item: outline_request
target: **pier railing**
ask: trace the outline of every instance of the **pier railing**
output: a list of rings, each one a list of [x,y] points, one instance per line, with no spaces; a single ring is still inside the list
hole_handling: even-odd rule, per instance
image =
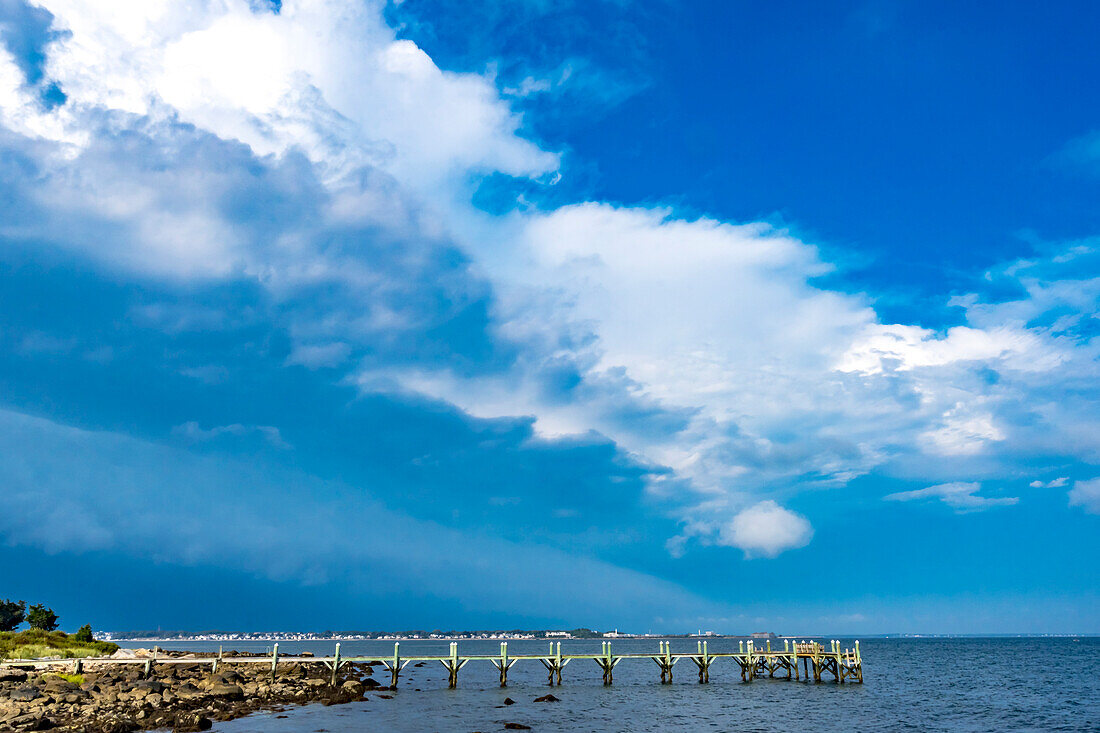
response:
[[[439,662],[447,669],[449,687],[457,688],[459,671],[471,661],[488,661],[497,668],[501,687],[507,686],[509,670],[519,662],[539,662],[547,669],[549,685],[562,685],[562,671],[571,661],[592,660],[602,671],[604,685],[612,685],[615,667],[625,660],[652,660],[659,667],[661,684],[672,684],[675,664],[687,659],[696,667],[700,684],[709,682],[711,666],[718,660],[729,659],[738,666],[742,682],[764,677],[822,682],[829,675],[834,683],[863,682],[862,663],[859,641],[855,641],[854,648],[841,648],[840,640],[831,640],[828,646],[815,642],[784,640],[783,649],[773,649],[770,641],[758,648],[752,640],[740,643],[737,652],[710,652],[707,641],[698,641],[696,652],[672,652],[670,641],[660,641],[657,653],[641,652],[615,653],[609,641],[603,641],[599,653],[579,654],[562,654],[561,642],[550,642],[548,653],[510,655],[507,642],[501,642],[499,654],[460,655],[457,642],[452,642],[447,655],[402,654],[399,641],[395,643],[392,657],[367,656],[343,657],[338,642],[332,657],[280,655],[277,642],[270,656],[225,656],[220,652],[214,657],[161,657],[155,648],[151,658],[79,658],[72,660],[0,660],[0,666],[41,666],[72,665],[74,673],[80,674],[85,665],[143,665],[143,675],[152,675],[155,665],[166,664],[210,665],[212,673],[224,665],[253,664],[269,665],[272,681],[277,677],[279,664],[320,664],[331,671],[331,684],[336,685],[339,668],[349,664],[381,665],[391,674],[391,688],[396,688],[401,673],[409,663]]]

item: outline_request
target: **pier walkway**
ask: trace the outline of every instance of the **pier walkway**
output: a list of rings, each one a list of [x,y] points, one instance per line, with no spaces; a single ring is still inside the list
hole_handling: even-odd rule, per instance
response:
[[[710,653],[706,641],[699,641],[695,652],[672,652],[668,641],[660,641],[657,653],[634,652],[618,654],[613,651],[611,642],[604,641],[598,654],[561,654],[561,642],[550,642],[547,654],[509,655],[507,642],[501,642],[499,655],[461,655],[456,642],[451,642],[448,655],[402,655],[399,642],[395,643],[392,657],[341,657],[339,642],[332,657],[280,655],[276,643],[270,656],[216,656],[158,657],[155,649],[153,658],[86,658],[69,660],[0,660],[0,666],[39,666],[71,664],[78,675],[85,665],[116,664],[144,665],[144,675],[152,674],[154,664],[191,664],[210,665],[213,673],[224,665],[253,664],[269,665],[273,680],[277,677],[279,664],[320,664],[331,670],[332,685],[336,684],[338,671],[346,664],[383,665],[391,674],[391,688],[396,688],[401,673],[409,663],[439,662],[447,669],[449,688],[457,687],[460,670],[471,662],[489,661],[498,671],[501,687],[507,686],[509,670],[519,662],[539,662],[546,668],[550,685],[561,685],[563,669],[573,661],[592,660],[602,669],[604,685],[612,685],[615,668],[625,660],[650,660],[658,666],[661,684],[672,684],[675,664],[687,660],[694,666],[700,683],[709,683],[711,666],[718,660],[729,659],[737,665],[743,682],[765,677],[821,682],[828,676],[835,683],[864,682],[859,642],[855,641],[854,648],[842,648],[839,640],[831,640],[828,647],[815,641],[791,642],[788,638],[781,649],[773,650],[769,640],[764,647],[756,647],[753,641],[741,641],[737,652]]]

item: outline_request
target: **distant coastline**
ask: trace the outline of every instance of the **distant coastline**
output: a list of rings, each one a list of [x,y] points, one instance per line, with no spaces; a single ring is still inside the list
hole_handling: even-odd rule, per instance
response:
[[[730,634],[708,631],[680,634],[606,632],[578,629],[570,631],[546,630],[442,631],[308,632],[271,631],[257,632],[223,631],[155,631],[98,632],[96,638],[104,641],[125,642],[245,642],[356,641],[442,641],[487,640],[507,641],[520,640],[649,639],[814,639],[840,637],[858,637],[862,639],[891,639],[1074,638],[1096,638],[1100,633],[1013,633],[957,634],[913,633],[857,634],[815,633],[805,634],[778,634],[771,632],[756,632],[741,634]]]

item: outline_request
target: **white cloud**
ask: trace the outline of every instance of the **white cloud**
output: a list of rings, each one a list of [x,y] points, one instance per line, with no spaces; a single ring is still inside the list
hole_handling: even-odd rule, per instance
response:
[[[971,455],[981,452],[991,442],[1005,440],[1005,435],[995,424],[992,414],[980,410],[980,401],[976,400],[969,404],[959,403],[945,413],[939,426],[920,435],[921,439],[926,443],[930,452],[946,455]]]
[[[962,362],[997,360],[1011,368],[1026,371],[1046,371],[1057,367],[1061,360],[1057,353],[1050,353],[1039,336],[1022,328],[1002,327],[984,330],[961,326],[948,329],[944,336],[938,337],[930,330],[914,326],[875,324],[867,329],[845,353],[836,366],[840,371],[855,372],[869,375],[892,371],[907,371],[928,367],[940,367]]]
[[[595,429],[649,460],[672,468],[689,483],[657,482],[652,489],[658,496],[675,484],[686,529],[675,548],[688,536],[712,537],[763,488],[786,488],[793,483],[841,485],[856,476],[892,465],[897,474],[951,478],[960,469],[997,477],[1009,452],[1067,432],[1059,403],[1026,404],[1025,396],[1080,369],[1093,370],[1078,341],[1026,326],[1009,313],[993,319],[976,295],[965,305],[982,326],[959,326],[940,333],[913,326],[880,323],[864,297],[814,288],[812,279],[830,270],[812,246],[761,223],[736,226],[704,218],[687,222],[667,210],[588,203],[513,218],[503,232],[485,232],[474,249],[502,295],[502,333],[527,346],[521,370],[475,379],[429,369],[385,375],[387,382],[443,397],[478,415],[532,414],[541,433],[553,436]],[[581,380],[568,397],[547,391],[546,381],[567,367]],[[1047,308],[1064,308],[1064,302],[1051,298]],[[978,506],[981,497],[954,500]],[[381,375],[367,372],[365,385]]]
[[[1058,488],[1068,485],[1069,477],[1060,477],[1044,483],[1043,481],[1037,480],[1031,482],[1029,486],[1033,488]]]
[[[190,442],[204,442],[213,441],[226,436],[245,437],[252,435],[258,435],[265,441],[278,448],[289,448],[290,446],[283,438],[278,428],[266,425],[252,425],[232,424],[212,427],[204,430],[195,420],[173,427],[172,434]]]
[[[993,498],[978,496],[977,492],[981,489],[981,484],[977,482],[951,482],[921,489],[894,493],[884,496],[886,500],[903,502],[926,499],[937,499],[960,512],[978,511],[998,506],[1010,506],[1018,503],[1018,498],[1014,497]]]
[[[296,344],[292,352],[287,359],[287,363],[301,365],[313,369],[338,366],[346,361],[351,352],[349,345],[342,342],[331,342],[318,344]]]
[[[802,547],[810,543],[813,533],[810,523],[802,516],[785,509],[772,500],[765,500],[738,512],[729,523],[722,527],[718,536],[719,543],[743,549],[747,557],[761,556],[774,557],[785,550]]]
[[[769,471],[791,475],[808,470],[847,475],[861,460],[857,436],[839,437],[819,418],[844,397],[843,380],[828,373],[831,363],[874,316],[862,298],[813,288],[807,281],[830,270],[814,249],[786,233],[763,224],[731,225],[708,219],[685,221],[664,210],[589,203],[514,219],[496,241],[482,240],[481,262],[502,293],[502,332],[527,346],[523,371],[472,383],[444,374],[397,375],[413,388],[439,394],[478,415],[531,413],[543,434],[580,433],[594,428],[651,459],[686,474],[704,491],[732,492],[731,478],[760,484],[762,463],[770,463]],[[547,393],[545,380],[561,369],[576,369],[585,380],[569,398]],[[798,421],[810,437],[795,448],[777,444],[770,435]],[[836,450],[850,454],[852,461],[832,460]]]
[[[537,175],[557,168],[557,157],[516,136],[520,120],[499,97],[490,80],[477,75],[443,72],[411,41],[398,39],[385,23],[378,3],[346,0],[286,0],[279,14],[255,13],[246,0],[207,0],[182,7],[170,2],[43,0],[44,5],[72,35],[55,43],[46,72],[60,82],[73,104],[123,110],[138,114],[158,114],[158,105],[166,105],[181,118],[228,139],[240,139],[262,155],[300,148],[335,177],[368,163],[379,167],[420,191],[432,191],[441,183],[472,170],[497,170],[516,175]]]
[[[1079,481],[1075,481],[1074,486],[1069,493],[1069,502],[1071,506],[1080,506],[1087,512],[1093,514],[1100,514],[1100,478],[1090,479],[1092,480]]]

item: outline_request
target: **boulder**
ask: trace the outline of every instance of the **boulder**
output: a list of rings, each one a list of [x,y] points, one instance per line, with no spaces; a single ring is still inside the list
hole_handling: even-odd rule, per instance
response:
[[[182,700],[191,700],[203,697],[206,694],[201,690],[190,683],[184,683],[175,691],[175,695]]]
[[[21,716],[9,722],[12,726],[21,730],[34,731],[54,729],[56,725],[53,721],[46,717],[36,714],[30,714]]]
[[[26,680],[28,676],[26,672],[18,669],[10,668],[0,668],[0,682],[20,682]]]
[[[243,690],[239,685],[227,683],[215,683],[210,686],[207,691],[209,695],[220,698],[237,699],[243,698]]]
[[[203,689],[209,689],[215,685],[219,685],[232,684],[233,681],[221,674],[211,674],[199,682],[199,687]]]
[[[347,680],[341,685],[341,689],[345,690],[352,695],[357,697],[363,693],[364,689],[364,684],[356,680]]]
[[[34,700],[42,695],[39,690],[33,687],[23,687],[12,690],[7,697],[13,701],[25,702]]]
[[[162,693],[166,687],[165,683],[155,680],[141,680],[134,685],[134,689],[140,689],[147,690],[151,693]]]
[[[557,702],[561,700],[558,698],[552,694],[548,694],[543,696],[535,698],[533,702]]]

